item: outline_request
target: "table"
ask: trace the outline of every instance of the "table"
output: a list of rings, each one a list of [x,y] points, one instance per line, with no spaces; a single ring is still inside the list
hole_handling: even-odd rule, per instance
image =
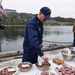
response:
[[[23,72],[19,71],[18,74],[19,75],[36,75],[36,73],[39,73],[37,72],[42,71],[38,69],[35,65],[34,63],[33,66],[31,70],[27,72]],[[55,64],[51,62],[53,61],[49,61],[51,64],[51,66],[49,70],[46,70],[46,71],[55,73],[56,74],[57,74],[55,70],[54,69],[56,68],[54,67],[58,65]]]
[[[23,72],[19,71],[18,74],[19,75],[34,75],[40,71],[34,64],[31,70],[27,72]],[[59,74],[55,71],[55,67],[59,65],[56,65],[56,64],[51,61],[53,60],[48,61],[51,63],[51,66],[49,70],[46,71],[51,72],[52,72],[56,74]],[[74,60],[70,62],[64,62],[67,63],[67,64],[72,66],[75,67],[75,60]]]
[[[37,68],[34,63],[32,69],[29,71],[28,72],[22,72],[18,69],[18,67],[17,67],[19,63],[21,63],[22,59],[14,59],[14,60],[6,61],[6,62],[2,62],[2,63],[0,63],[0,69],[6,66],[15,66],[18,69],[18,72],[17,75],[36,75],[36,73],[38,73],[39,71],[42,71]],[[51,66],[49,70],[47,70],[48,72],[52,72],[58,75],[58,73],[55,71],[55,68],[56,66],[59,66],[54,63],[53,63],[53,61],[52,61],[53,57],[59,57],[59,58],[62,58],[62,56],[59,50],[58,52],[56,51],[55,53],[57,54],[52,54],[52,53],[51,54],[48,54],[49,52],[45,53],[45,55],[47,55],[49,59],[49,62],[51,63]],[[65,63],[71,66],[75,67],[75,58],[74,57],[72,61],[65,61]],[[56,52],[57,52],[57,53]],[[52,54],[52,55],[51,54]],[[40,59],[39,59],[40,60]]]

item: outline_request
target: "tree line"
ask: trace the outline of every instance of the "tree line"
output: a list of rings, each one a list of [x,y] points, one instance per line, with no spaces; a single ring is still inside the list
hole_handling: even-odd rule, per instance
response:
[[[2,18],[1,22],[2,24],[7,25],[26,25],[26,24],[29,20],[29,19],[35,15],[37,14],[25,13],[7,13],[8,16],[6,17],[2,16],[1,20]],[[49,20],[45,22],[46,25],[50,25],[48,24],[53,25],[62,25],[60,24],[67,25],[73,25],[75,21],[75,19],[73,18],[66,18],[58,16],[59,17],[52,17],[52,20],[49,21]]]

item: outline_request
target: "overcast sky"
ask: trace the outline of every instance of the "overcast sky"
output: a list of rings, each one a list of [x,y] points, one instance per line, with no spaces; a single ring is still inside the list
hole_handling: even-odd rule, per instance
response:
[[[75,0],[2,0],[2,4],[5,10],[6,9],[14,9],[18,12],[22,12],[29,13],[38,14],[39,11],[41,7],[46,6],[50,8],[52,12],[51,16],[54,17],[61,16],[59,17],[71,18],[75,18]]]

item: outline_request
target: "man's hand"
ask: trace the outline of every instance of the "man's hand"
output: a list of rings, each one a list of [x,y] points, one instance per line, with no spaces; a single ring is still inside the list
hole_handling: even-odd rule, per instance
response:
[[[47,63],[48,63],[48,56],[47,58],[44,54],[41,58]]]

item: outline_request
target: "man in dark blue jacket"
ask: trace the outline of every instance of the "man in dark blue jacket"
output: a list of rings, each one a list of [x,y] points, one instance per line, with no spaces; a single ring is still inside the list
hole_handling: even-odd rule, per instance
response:
[[[51,19],[50,14],[51,16],[51,10],[47,7],[42,7],[40,10],[39,14],[30,19],[26,26],[26,30],[24,39],[23,48],[23,57],[22,62],[27,62],[25,61],[30,62],[33,64],[38,62],[38,55],[46,62],[48,62],[48,56],[47,58],[41,50],[42,45],[43,31],[43,22],[45,22],[47,20]]]

